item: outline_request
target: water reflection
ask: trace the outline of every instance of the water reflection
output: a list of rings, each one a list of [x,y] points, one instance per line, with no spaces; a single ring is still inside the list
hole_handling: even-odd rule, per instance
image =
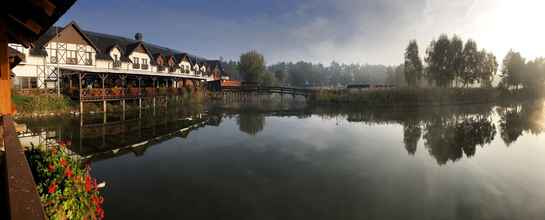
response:
[[[18,120],[28,126],[27,133],[20,136],[39,136],[40,142],[50,139],[71,141],[74,152],[84,157],[105,158],[132,151],[136,155],[142,155],[148,147],[174,137],[186,138],[192,130],[205,126],[220,126],[223,117],[235,117],[239,130],[244,133],[254,136],[263,131],[266,123],[266,116],[308,118],[313,115],[317,115],[326,120],[345,120],[351,123],[362,123],[367,125],[384,124],[400,124],[403,129],[402,141],[408,154],[415,155],[421,142],[428,153],[441,165],[475,155],[477,147],[485,147],[493,141],[498,131],[496,124],[498,125],[501,138],[508,146],[525,134],[540,135],[545,129],[545,117],[543,102],[534,102],[515,105],[496,106],[488,105],[402,109],[376,109],[335,106],[308,106],[296,109],[287,108],[275,109],[271,106],[249,105],[240,105],[229,108],[214,106],[189,113],[165,112],[158,115],[137,119],[100,124],[90,124],[80,127],[76,118],[65,118],[38,120],[22,119]],[[93,121],[94,117],[89,117],[89,121]],[[33,141],[22,141],[27,144]],[[43,137],[42,133],[49,137]]]
[[[543,104],[529,103],[524,103],[526,104],[512,106],[500,107],[496,110],[501,117],[499,124],[501,131],[501,136],[506,145],[509,145],[516,141],[521,136],[525,133],[529,133],[535,135],[539,135],[544,131],[545,125],[545,115],[544,108]]]
[[[482,105],[421,108],[377,109],[335,106],[307,106],[294,109],[289,106],[209,106],[201,111],[190,113],[164,112],[138,120],[114,121],[106,125],[90,124],[80,128],[79,119],[63,118],[48,121],[18,120],[27,125],[28,130],[37,134],[47,131],[47,139],[72,140],[74,152],[93,161],[93,173],[108,183],[104,193],[106,197],[105,207],[107,218],[170,219],[544,219],[545,192],[541,190],[545,177],[531,168],[540,166],[544,151],[536,147],[521,148],[520,145],[531,145],[524,136],[542,134],[543,128],[543,103],[526,103],[518,105]],[[502,139],[513,146],[507,151]]]
[[[265,115],[258,112],[252,111],[249,109],[245,109],[239,113],[237,119],[237,123],[239,127],[239,130],[247,134],[254,136],[263,130],[265,125]]]

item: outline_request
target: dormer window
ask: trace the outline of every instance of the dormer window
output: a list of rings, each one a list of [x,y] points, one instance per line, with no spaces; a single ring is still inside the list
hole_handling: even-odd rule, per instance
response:
[[[134,57],[133,60],[133,69],[140,69],[139,59],[138,57]]]

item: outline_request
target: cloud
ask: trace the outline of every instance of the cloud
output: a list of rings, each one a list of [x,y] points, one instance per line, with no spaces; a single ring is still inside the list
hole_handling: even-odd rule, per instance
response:
[[[485,39],[494,40],[488,33],[498,33],[499,27],[489,28],[494,21],[499,16],[497,11],[501,1],[491,0],[410,0],[304,0],[294,1],[288,0],[266,1],[244,0],[215,0],[187,1],[162,0],[152,1],[108,1],[102,0],[88,1],[82,0],[59,22],[64,23],[70,20],[77,20],[83,28],[131,37],[136,32],[143,32],[146,40],[159,44],[211,58],[222,56],[228,59],[237,59],[240,53],[255,48],[264,54],[269,62],[305,60],[329,64],[332,60],[349,63],[396,64],[401,63],[403,51],[409,40],[417,38],[423,51],[430,40],[442,33],[459,34],[464,38]],[[482,44],[492,50],[498,47],[488,41]],[[130,10],[118,10],[121,8],[130,8]]]

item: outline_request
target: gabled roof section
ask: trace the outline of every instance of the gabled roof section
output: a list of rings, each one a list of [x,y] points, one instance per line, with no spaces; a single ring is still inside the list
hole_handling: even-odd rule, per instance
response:
[[[111,52],[114,48],[117,48],[121,55],[120,58],[121,61],[128,61],[123,59],[124,57],[123,50],[119,45],[115,44],[103,51],[105,52],[101,53],[97,53],[96,56],[97,59],[108,60],[113,60],[113,58],[110,54]]]
[[[72,26],[89,44],[90,45],[95,49],[97,53],[100,53],[101,51],[87,35],[79,26],[75,21],[72,21],[56,34],[62,33],[63,29],[64,30],[68,27]]]
[[[85,34],[86,37],[98,48],[97,53],[97,59],[112,59],[109,55],[110,50],[115,46],[119,48],[122,54],[121,60],[125,62],[132,62],[128,58],[132,50],[136,49],[138,45],[142,45],[145,49],[151,58],[150,64],[155,65],[155,59],[153,59],[156,54],[160,54],[164,57],[173,56],[177,65],[185,57],[187,58],[191,65],[193,65],[197,62],[206,62],[207,59],[169,48],[160,46],[143,41],[139,41],[129,38],[113,35],[83,30],[78,26],[78,30]],[[41,56],[46,56],[47,52],[43,46],[52,38],[64,28],[52,27],[45,32],[46,33],[35,42],[35,47],[30,50],[30,55]]]
[[[138,41],[135,43],[127,45],[126,50],[126,55],[127,57],[131,55],[134,51],[140,47],[142,47],[150,58],[154,57],[150,54],[152,54],[148,48],[147,48],[143,42],[139,41]]]

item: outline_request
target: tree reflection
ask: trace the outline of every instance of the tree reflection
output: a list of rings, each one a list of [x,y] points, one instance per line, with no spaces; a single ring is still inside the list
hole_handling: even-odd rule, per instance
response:
[[[414,155],[417,149],[418,142],[420,139],[422,135],[422,130],[419,121],[411,120],[403,124],[404,135],[403,139],[405,146],[405,147],[409,154]]]
[[[492,142],[496,134],[496,128],[495,126],[489,117],[479,116],[466,116],[460,119],[456,118],[443,118],[439,117],[426,123],[424,130],[426,134],[422,135],[425,140],[425,145],[429,152],[437,161],[441,165],[449,161],[455,162],[461,158],[465,154],[467,158],[472,156],[475,154],[477,145],[483,146]]]
[[[517,105],[513,107],[506,107],[498,108],[498,113],[500,116],[500,121],[499,123],[501,136],[506,145],[510,145],[516,141],[526,132],[535,135],[541,134],[545,128],[545,116],[543,103],[527,103],[522,105]]]
[[[255,135],[263,130],[265,123],[265,117],[263,114],[255,112],[249,111],[244,111],[239,114],[237,119],[237,123],[239,126],[239,130],[250,135],[255,136]]]

